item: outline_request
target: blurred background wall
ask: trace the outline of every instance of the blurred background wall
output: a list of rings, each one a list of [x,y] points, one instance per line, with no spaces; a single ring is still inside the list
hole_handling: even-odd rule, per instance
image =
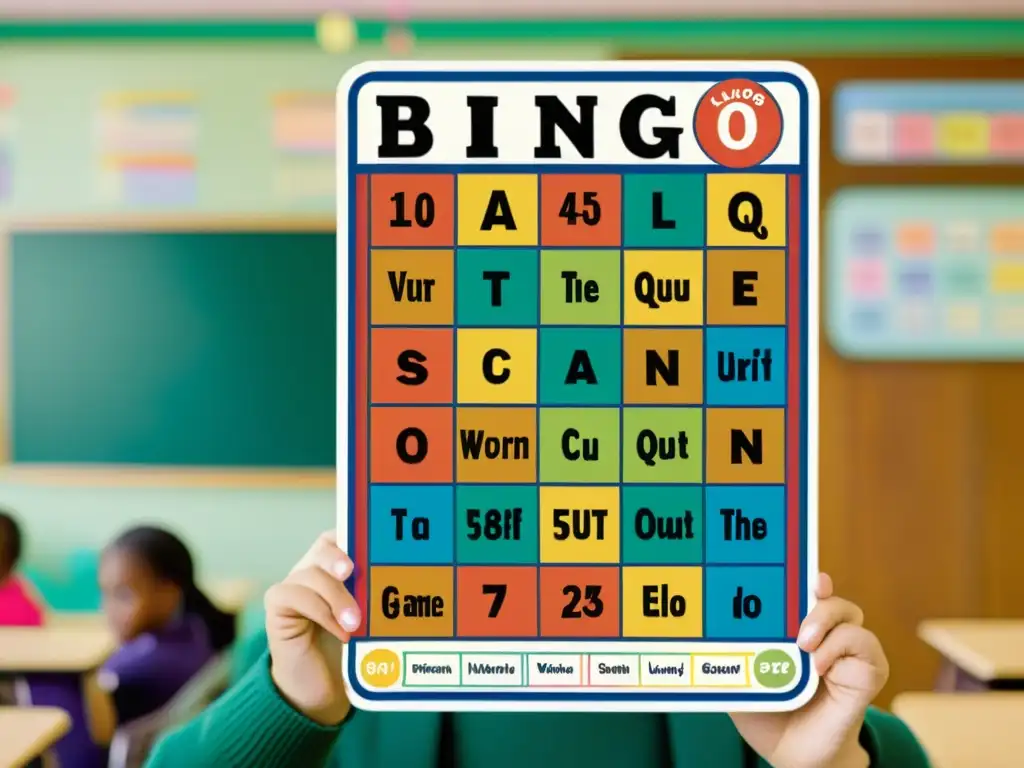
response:
[[[0,0],[0,143],[7,153],[6,186],[0,188],[0,217],[6,224],[71,219],[116,220],[122,216],[219,217],[246,220],[333,217],[332,91],[342,72],[360,60],[397,57],[442,59],[777,58],[803,61],[822,85],[823,287],[829,280],[830,205],[840,189],[886,190],[905,200],[930,187],[962,196],[969,210],[978,187],[1009,195],[1024,186],[1024,160],[892,161],[846,162],[833,135],[844,136],[834,101],[842,82],[893,79],[936,84],[1024,83],[1024,7],[1018,1],[831,3],[828,20],[810,18],[812,4],[800,2],[630,3],[631,19],[594,19],[628,10],[608,2],[520,2],[515,20],[487,21],[492,6],[470,7],[461,0],[427,0],[386,7],[364,0],[342,5],[362,21],[338,18],[319,24],[312,17],[338,3],[224,0],[215,7],[223,19],[194,23],[183,18],[206,14],[207,3],[147,3],[145,14],[174,22],[126,20],[141,15],[137,3]],[[893,658],[892,691],[929,686],[936,663],[913,638],[919,619],[940,616],[1024,616],[1024,496],[1020,485],[1024,343],[1012,342],[995,361],[954,353],[865,355],[839,351],[825,327],[821,347],[821,561],[844,595],[860,602]],[[156,519],[185,533],[209,576],[245,577],[264,583],[282,574],[317,532],[334,524],[334,492],[325,485],[250,487],[243,483],[194,483],[27,471],[15,466],[0,472],[0,504],[14,508],[28,524],[30,562],[58,569],[72,551],[100,547],[128,523]],[[168,131],[166,139],[195,168],[194,195],[141,200],[111,181],[110,159],[118,150],[102,126],[119,103],[185,99],[193,122]],[[314,148],[297,159],[288,142]],[[287,111],[297,98],[304,103],[300,119]],[[670,12],[694,16],[644,21]],[[828,316],[830,296],[824,293],[821,317]],[[712,8],[724,19],[701,17]]]

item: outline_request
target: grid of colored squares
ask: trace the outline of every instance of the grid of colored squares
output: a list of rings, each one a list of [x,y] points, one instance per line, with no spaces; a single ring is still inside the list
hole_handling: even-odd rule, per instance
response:
[[[780,174],[654,174],[620,176],[595,174],[376,174],[369,177],[369,363],[370,435],[368,528],[370,634],[377,637],[778,637],[784,634],[787,359],[787,177]]]
[[[836,96],[836,154],[848,162],[865,163],[1024,163],[1024,82],[1001,84],[973,82],[969,84],[943,83],[886,84],[848,83],[839,89]]]
[[[911,356],[931,355],[1016,357],[1024,353],[1024,195],[1014,190],[928,189],[894,191],[890,189],[848,190],[834,200],[829,228],[833,242],[828,250],[834,265],[830,288],[830,333],[841,347],[856,354],[888,353]]]

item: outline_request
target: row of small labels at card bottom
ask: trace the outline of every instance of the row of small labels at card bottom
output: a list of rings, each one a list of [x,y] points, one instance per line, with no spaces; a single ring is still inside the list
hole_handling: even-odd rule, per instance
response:
[[[751,671],[753,654],[709,654],[705,655],[649,654],[541,654],[405,653],[403,685],[434,687],[723,687],[749,687],[753,685]]]

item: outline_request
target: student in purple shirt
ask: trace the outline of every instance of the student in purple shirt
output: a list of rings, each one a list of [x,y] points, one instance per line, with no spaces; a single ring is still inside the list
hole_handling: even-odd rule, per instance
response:
[[[100,685],[111,697],[118,722],[128,722],[152,713],[167,704],[188,681],[235,639],[235,622],[233,617],[216,608],[195,584],[193,560],[186,545],[170,532],[154,527],[138,527],[125,532],[108,547],[102,558],[99,577],[103,598],[103,610],[121,645],[100,672]]]
[[[84,685],[80,676],[56,673],[27,676],[30,705],[61,707],[73,717],[72,730],[53,748],[62,768],[106,768],[108,756],[107,743],[115,726],[148,715],[164,706],[199,670],[235,640],[235,619],[216,608],[195,584],[192,557],[184,543],[167,531],[147,526],[128,530],[105,549],[101,560],[99,578],[105,616],[120,645],[97,676],[96,685]]]

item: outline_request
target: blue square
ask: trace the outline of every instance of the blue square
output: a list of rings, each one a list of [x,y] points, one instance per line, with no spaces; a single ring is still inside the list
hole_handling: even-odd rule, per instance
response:
[[[711,406],[784,406],[786,401],[786,327],[747,327],[714,327],[706,329],[706,403]]]
[[[706,561],[710,564],[783,564],[785,560],[785,489],[781,486],[709,486],[706,490]]]
[[[451,564],[454,560],[454,490],[452,486],[403,486],[371,486],[370,493],[369,537],[370,560],[372,564]]]
[[[784,569],[780,567],[722,567],[710,566],[705,569],[706,582],[705,599],[706,630],[705,637],[709,640],[757,639],[775,640],[784,638]]]

